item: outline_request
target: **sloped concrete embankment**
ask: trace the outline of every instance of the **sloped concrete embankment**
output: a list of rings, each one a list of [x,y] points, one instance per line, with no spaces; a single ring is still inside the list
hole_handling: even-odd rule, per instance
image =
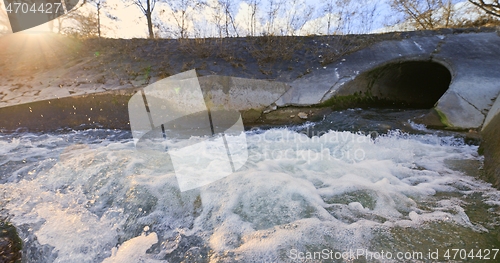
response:
[[[275,103],[279,106],[322,104],[334,104],[342,98],[350,96],[358,101],[367,100],[391,100],[404,103],[418,102],[416,104],[430,105],[439,116],[443,126],[458,129],[480,128],[493,102],[500,92],[500,38],[497,32],[464,33],[459,34],[451,29],[442,33],[411,37],[401,40],[394,40],[381,42],[347,56],[337,62],[290,83],[292,88]],[[435,104],[430,100],[417,100],[430,97],[436,100]],[[449,77],[450,84],[448,89],[446,82]],[[444,82],[445,90],[441,88]]]
[[[484,170],[485,180],[489,181],[496,187],[500,189],[500,95],[496,100],[488,114],[485,121],[481,131],[482,141],[481,140],[480,150],[484,155]]]
[[[100,127],[112,129],[130,129],[128,110],[128,100],[141,89],[135,88],[121,89],[111,91],[44,100],[0,108],[0,116],[6,116],[0,119],[0,129],[6,131],[13,131],[19,129],[26,129],[30,131],[53,131],[64,128],[77,129]],[[263,111],[289,89],[288,84],[261,80],[255,80],[232,77],[218,76],[205,76],[198,79],[208,106],[220,109],[233,109],[241,111],[244,122],[253,122],[260,117]]]

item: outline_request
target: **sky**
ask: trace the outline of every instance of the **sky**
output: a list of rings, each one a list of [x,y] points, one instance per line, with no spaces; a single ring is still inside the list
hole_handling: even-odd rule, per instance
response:
[[[294,0],[288,0],[280,15],[275,21],[275,30],[274,34],[280,34],[280,30],[286,28],[286,17],[291,17],[294,15],[302,15],[311,12],[308,22],[303,25],[295,34],[299,35],[318,34],[326,34],[326,18],[322,11],[324,0],[295,0],[299,3],[293,4]],[[213,9],[207,7],[191,13],[196,24],[192,26],[198,28],[202,31],[193,33],[203,37],[213,35],[217,35],[217,31],[212,20],[214,15]],[[139,34],[143,36],[147,33],[146,21],[136,7],[133,6],[121,11],[131,17],[137,17],[134,20],[135,24],[131,21],[125,22],[128,28],[135,28],[127,32],[119,29],[116,32],[116,36],[122,37]],[[250,7],[245,1],[235,0],[234,14],[235,24],[239,26],[239,36],[245,36],[250,30],[249,26],[250,22]],[[382,0],[352,0],[351,9],[361,12],[364,9],[368,10],[378,4],[377,10],[383,15],[383,9],[389,10],[389,6]],[[164,10],[158,19],[171,27],[175,28],[174,18],[171,16],[172,11],[168,5],[164,3],[158,3],[155,9],[157,14]],[[268,0],[260,0],[258,11],[258,27],[266,28],[268,4]],[[373,22],[373,27],[377,28],[384,27],[384,21],[387,20],[378,14]],[[216,0],[206,0],[210,6],[216,5]],[[308,7],[313,7],[312,12]],[[355,26],[361,28],[361,25]],[[119,0],[110,0],[113,1],[121,1]],[[331,28],[335,27],[332,24]]]
[[[108,5],[112,6],[113,10],[109,12],[112,16],[118,17],[118,21],[114,21],[105,16],[101,16],[102,23],[107,28],[103,30],[105,37],[122,38],[147,37],[147,28],[146,19],[138,7],[128,2],[121,0],[107,0]],[[280,15],[275,21],[275,34],[280,34],[279,30],[286,28],[286,18],[309,13],[311,9],[308,7],[313,7],[307,23],[293,33],[298,35],[317,34],[327,34],[326,23],[327,18],[321,12],[323,2],[329,0],[287,0]],[[194,22],[190,22],[190,36],[199,36],[204,37],[217,35],[218,31],[213,22],[214,10],[209,7],[204,7],[195,11],[191,10],[189,12]],[[250,10],[248,4],[241,0],[233,0],[233,10],[235,22],[239,29],[239,35],[245,36],[249,30]],[[170,31],[175,31],[176,26],[174,17],[172,15],[172,9],[164,2],[157,2],[153,15],[155,23],[161,22]],[[383,3],[375,0],[353,0],[350,8],[359,12],[362,8],[373,7],[375,3],[379,3],[377,8],[383,11]],[[258,15],[258,26],[265,28],[269,0],[259,0]],[[48,31],[50,27],[46,24],[27,30],[33,32]],[[384,18],[377,17],[372,24],[376,27],[383,27]],[[89,6],[83,6],[79,11],[86,12],[96,12]],[[175,37],[174,33],[165,32],[160,35],[162,37]],[[207,0],[207,4],[211,6],[217,6],[217,0]],[[192,31],[194,27],[198,30],[196,32]],[[54,28],[57,28],[57,20],[56,22]],[[331,25],[332,31],[335,25]],[[297,2],[294,6],[293,2]]]
[[[348,6],[340,6],[335,9],[335,14],[328,14],[324,12],[324,4],[329,1],[334,2],[337,0],[287,0],[274,22],[274,26],[269,33],[278,34],[310,35],[315,34],[328,34],[328,18],[331,18],[330,34],[337,29],[343,33],[359,33],[382,32],[392,30],[411,30],[406,23],[397,23],[401,17],[394,14],[389,4],[389,0],[351,0]],[[105,10],[111,15],[119,19],[115,21],[101,14],[101,23],[105,26],[102,30],[104,36],[112,38],[144,38],[148,36],[146,19],[138,7],[129,1],[119,0],[107,0],[107,4],[114,8]],[[187,9],[190,19],[188,32],[190,37],[213,37],[219,34],[214,21],[214,9],[209,7],[217,7],[217,0],[207,0],[207,6],[203,6],[195,10]],[[164,30],[156,34],[160,37],[177,37],[176,32],[177,28],[172,10],[166,2],[158,2],[154,10],[153,17],[154,22],[162,24]],[[233,8],[234,20],[239,36],[249,35],[250,30],[250,6],[243,0],[233,0]],[[259,0],[257,26],[267,32],[269,27],[269,20],[266,13],[269,8],[269,0]],[[45,32],[49,31],[49,26],[45,24],[29,30],[27,32]],[[90,5],[84,5],[78,10],[84,13],[96,12]],[[455,1],[455,6],[463,9],[471,5],[466,1]],[[293,30],[287,30],[290,23],[298,27]],[[302,16],[308,15],[307,20],[293,19]],[[339,22],[339,12],[343,13]],[[233,30],[230,35],[235,36],[236,34]],[[54,26],[54,31],[57,27],[57,20]]]

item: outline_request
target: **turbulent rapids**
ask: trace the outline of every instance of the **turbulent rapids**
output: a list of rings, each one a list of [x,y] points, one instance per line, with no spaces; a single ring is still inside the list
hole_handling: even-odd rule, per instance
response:
[[[248,162],[235,173],[203,187],[181,193],[168,154],[150,154],[136,150],[130,132],[103,130],[69,131],[51,134],[16,133],[0,135],[0,169],[1,217],[7,219],[16,227],[23,242],[23,259],[27,262],[318,262],[371,262],[474,261],[480,252],[483,258],[487,252],[491,260],[500,247],[499,233],[500,192],[479,179],[482,157],[478,155],[476,145],[467,143],[457,135],[431,131],[407,121],[382,124],[376,118],[382,114],[388,120],[399,112],[375,112],[369,119],[370,111],[352,110],[333,114],[320,123],[294,127],[250,130],[245,133],[248,146]],[[365,117],[353,121],[353,115]]]

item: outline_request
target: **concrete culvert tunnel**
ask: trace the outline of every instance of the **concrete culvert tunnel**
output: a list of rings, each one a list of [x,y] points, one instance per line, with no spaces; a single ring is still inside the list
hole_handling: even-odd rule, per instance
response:
[[[413,108],[432,108],[449,87],[452,77],[450,71],[445,67],[439,63],[427,61],[409,61],[389,64],[359,75],[356,79],[346,85],[338,95],[350,95],[354,93],[363,94],[372,98],[374,106]]]

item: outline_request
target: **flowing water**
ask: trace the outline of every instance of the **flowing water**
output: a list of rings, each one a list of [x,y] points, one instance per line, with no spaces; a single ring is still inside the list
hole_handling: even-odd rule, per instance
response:
[[[333,113],[322,121],[299,126],[248,130],[245,134],[248,146],[248,162],[235,173],[203,187],[183,192],[179,190],[174,170],[167,153],[137,151],[129,131],[93,130],[38,134],[26,133],[0,134],[0,217],[6,218],[16,227],[23,242],[23,262],[30,262],[281,262],[500,262],[500,192],[480,179],[482,160],[474,141],[465,139],[458,133],[431,130],[407,120],[423,112],[416,110],[362,110],[354,109]]]

